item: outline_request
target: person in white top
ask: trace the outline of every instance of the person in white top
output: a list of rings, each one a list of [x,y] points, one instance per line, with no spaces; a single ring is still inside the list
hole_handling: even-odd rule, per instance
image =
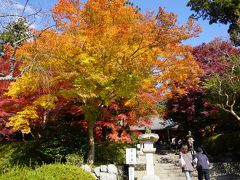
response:
[[[182,144],[180,155],[180,161],[184,161],[183,162],[182,164],[181,162],[182,170],[184,173],[186,177],[186,180],[192,180],[192,176],[193,168],[192,162],[193,160],[192,155],[188,148],[188,146],[184,144],[183,146]]]

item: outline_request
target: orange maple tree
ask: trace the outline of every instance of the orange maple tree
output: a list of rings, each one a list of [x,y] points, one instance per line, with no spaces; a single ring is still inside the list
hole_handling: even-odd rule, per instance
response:
[[[102,119],[104,107],[109,107],[120,100],[124,100],[124,106],[130,108],[134,112],[131,117],[132,124],[138,123],[139,119],[157,112],[156,103],[172,96],[172,92],[185,93],[186,86],[194,86],[198,81],[198,74],[201,72],[190,51],[192,47],[182,45],[181,41],[197,35],[199,28],[190,19],[185,26],[176,26],[176,15],[166,12],[160,8],[157,16],[150,12],[143,14],[132,6],[127,6],[125,0],[89,0],[85,3],[75,0],[59,0],[52,10],[57,27],[44,33],[34,41],[27,42],[18,52],[17,56],[22,62],[21,70],[28,67],[22,77],[11,83],[9,90],[7,94],[13,97],[35,95],[32,103],[10,118],[9,125],[26,133],[30,132],[30,125],[39,118],[38,108],[44,109],[45,114],[55,109],[55,105],[62,96],[67,99],[76,98],[82,103],[82,109],[88,124],[88,128],[90,149],[88,157],[88,163],[94,163],[94,128],[97,121]]]

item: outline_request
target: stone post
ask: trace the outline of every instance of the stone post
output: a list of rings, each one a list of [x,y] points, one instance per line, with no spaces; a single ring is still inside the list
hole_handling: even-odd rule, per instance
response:
[[[149,175],[154,175],[154,167],[153,156],[153,152],[154,154],[156,149],[154,148],[153,147],[153,143],[149,142],[145,142],[144,145],[144,147],[143,152],[145,153],[146,161],[146,174]]]

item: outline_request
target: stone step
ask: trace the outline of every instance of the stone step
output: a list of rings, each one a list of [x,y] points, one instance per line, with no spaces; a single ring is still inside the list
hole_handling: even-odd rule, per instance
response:
[[[181,174],[165,175],[160,174],[162,175],[156,174],[160,179],[161,180],[186,180],[186,178],[184,174],[183,173]],[[140,175],[142,176],[136,176],[135,174],[135,176],[137,180],[141,180],[142,178],[145,174]],[[192,177],[193,180],[197,180],[197,177],[195,176]]]
[[[179,174],[183,174],[183,172],[181,171],[168,171],[162,170],[158,170],[154,172],[156,173],[154,174],[168,174],[166,175],[171,174],[169,175],[175,174],[173,175]],[[193,174],[198,174],[194,172]]]
[[[185,180],[185,176],[184,173],[169,173],[167,174],[159,172],[155,172],[155,176],[156,174],[160,179],[161,180]],[[240,180],[240,177],[236,177],[229,175],[228,177],[227,175],[223,176],[212,176],[211,174],[211,180]],[[145,174],[145,172],[141,171],[142,172],[137,172],[136,170],[135,175],[135,176],[137,180],[141,180],[142,178]],[[192,180],[197,180],[197,174],[195,171],[192,176]]]
[[[180,177],[185,176],[184,173],[180,172],[181,173],[156,173],[158,172],[154,173],[159,176],[162,176],[167,177],[165,176],[170,177]],[[197,174],[192,174],[193,177],[197,177]]]
[[[186,180],[186,177],[184,176],[180,177],[160,177],[159,176],[160,180]],[[196,177],[192,177],[192,180],[198,180],[198,178]],[[212,179],[210,180],[215,180],[213,179]],[[140,178],[139,180],[141,180]]]
[[[180,177],[184,177],[186,176],[182,173],[180,174],[155,174],[160,177],[165,178],[170,177],[168,178]]]
[[[159,176],[160,180],[186,180],[186,177],[166,177],[168,178],[164,177],[160,177]],[[139,180],[140,180],[140,179],[139,178]],[[194,179],[193,178],[193,180],[194,180]]]
[[[160,177],[164,178],[171,177],[171,178],[178,177],[185,177],[184,173],[183,173],[180,171],[175,172],[167,171],[162,171],[158,170],[157,172],[155,169],[155,174]],[[147,173],[144,171],[135,171],[135,175],[136,173],[138,177],[141,177]],[[192,176],[195,177],[197,177],[197,172],[194,172]]]
[[[180,167],[173,164],[172,165],[170,164],[160,164],[156,163],[154,164],[156,168],[157,165],[158,168],[169,169],[182,169]]]
[[[180,167],[178,166],[179,156],[178,154],[171,153],[167,154],[163,153],[161,154],[154,154],[154,163],[155,175],[159,176],[160,180],[185,180],[185,176],[182,172]],[[211,180],[240,180],[240,177],[233,177],[235,176],[226,175],[227,172],[230,172],[237,175],[240,175],[239,171],[240,171],[239,167],[232,170],[224,171],[222,171],[227,169],[227,164],[223,169],[222,166],[223,166],[220,162],[219,168],[216,163],[211,166],[215,167],[210,170],[210,174]],[[142,177],[146,174],[145,169],[146,171],[146,167],[143,166],[142,170],[140,171],[135,170],[135,176],[137,180],[142,180]],[[193,180],[197,180],[197,173],[196,169],[194,169],[193,174]],[[138,162],[146,162],[145,157],[141,157],[141,160]],[[222,167],[223,170],[221,171],[220,171]]]

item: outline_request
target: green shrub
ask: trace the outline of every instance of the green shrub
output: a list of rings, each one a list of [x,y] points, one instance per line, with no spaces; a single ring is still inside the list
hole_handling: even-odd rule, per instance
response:
[[[14,148],[13,150],[12,146],[6,144],[2,144],[0,147],[0,173],[7,172],[12,166],[12,158],[11,156],[14,151]]]
[[[45,157],[46,161],[50,163],[57,160],[59,162],[61,162],[64,158],[71,150],[71,148],[67,145],[64,144],[66,143],[62,143],[60,138],[56,137],[54,137],[46,141],[42,142],[40,145],[39,150]]]
[[[240,133],[237,131],[233,132],[226,132],[212,136],[205,140],[204,144],[206,149],[209,154],[215,155],[223,153],[230,152],[234,153],[236,152],[240,152]]]
[[[208,153],[213,154],[217,154],[218,152],[222,152],[225,150],[223,150],[225,145],[223,146],[218,143],[221,141],[222,141],[222,134],[218,134],[207,138],[204,143],[206,148],[208,152]]]
[[[3,180],[20,180],[18,179],[25,180],[71,180],[75,179],[90,180],[94,180],[95,178],[89,173],[78,167],[69,165],[59,164],[50,164],[48,165],[44,165],[34,170],[26,167],[16,167],[12,169],[8,172],[4,174],[0,175],[0,179]]]
[[[26,166],[32,166],[32,167],[40,165],[44,162],[48,164],[55,162],[66,162],[66,155],[71,154],[78,153],[80,150],[82,153],[82,157],[85,159],[87,155],[88,145],[88,137],[82,132],[80,127],[73,127],[64,124],[59,127],[55,128],[46,127],[42,133],[43,137],[39,139],[31,141],[2,143],[0,145],[0,173],[7,172],[9,168],[15,165]]]
[[[65,162],[66,160],[65,158],[68,154],[77,153],[80,151],[83,153],[83,157],[86,158],[89,145],[88,144],[88,137],[85,133],[81,131],[81,127],[72,127],[67,124],[62,123],[58,128],[53,128],[49,127],[46,131],[50,132],[47,137],[41,143],[38,150],[42,155],[44,157],[43,161],[49,163],[56,161]]]
[[[36,150],[38,149],[37,145],[35,141],[30,141],[32,142],[18,142],[1,144],[0,149],[0,173],[2,173],[8,171],[8,169],[15,165],[24,165],[31,166],[38,165],[41,161],[42,158],[41,153],[40,153]]]
[[[74,165],[84,161],[84,159],[87,153],[82,143],[74,144],[75,139],[67,141],[67,143],[61,143],[60,139],[53,138],[48,141],[38,141],[18,142],[14,142],[2,144],[0,146],[0,173],[6,172],[12,167],[17,165],[24,166],[29,166],[34,167],[42,164],[43,163],[64,162],[66,161],[65,157],[69,154],[75,154],[75,157],[68,156],[69,162],[68,164],[72,164]],[[80,157],[79,151],[82,152]]]
[[[101,164],[108,164],[112,163],[118,165],[123,165],[125,162],[125,152],[126,148],[132,146],[130,145],[125,143],[117,142],[106,142],[102,143],[96,144],[95,158],[96,164],[100,163]]]
[[[16,166],[8,170],[8,172],[0,175],[0,179],[3,180],[9,180],[7,179],[12,180],[19,179],[24,180],[32,170],[32,169],[28,167],[24,167]]]
[[[66,157],[66,164],[78,166],[81,166],[83,164],[84,160],[84,156],[82,152],[80,152],[76,153],[68,154]]]

